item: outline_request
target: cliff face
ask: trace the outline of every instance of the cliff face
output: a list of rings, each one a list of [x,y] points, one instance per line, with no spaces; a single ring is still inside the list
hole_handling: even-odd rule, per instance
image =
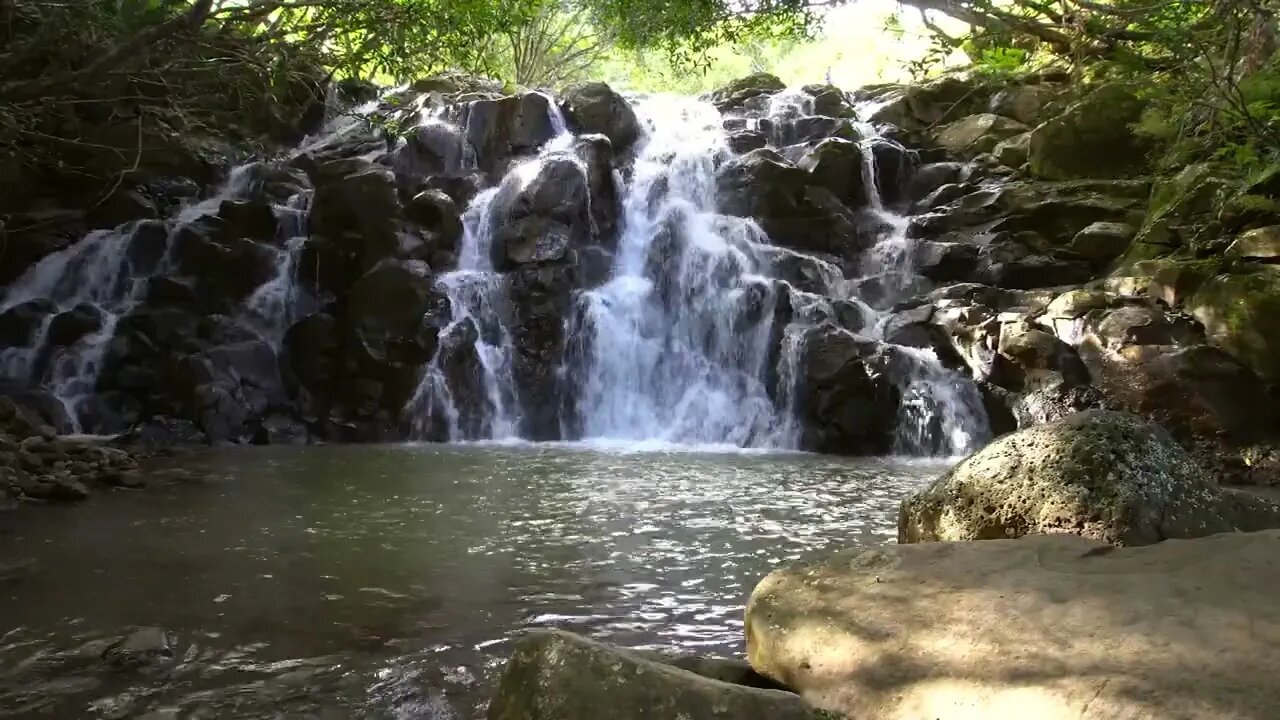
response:
[[[1209,164],[1164,171],[1149,142],[1132,130],[1143,105],[1124,86],[1108,85],[1081,90],[1050,73],[1000,85],[951,78],[920,86],[877,89],[878,118],[906,127],[934,158],[957,160],[990,176],[977,182],[952,176],[917,185],[913,226],[922,263],[920,272],[953,287],[926,299],[955,347],[1010,410],[1018,426],[1052,420],[1069,411],[1099,406],[1139,412],[1169,428],[1227,480],[1271,483],[1276,480],[1274,382],[1280,359],[1271,327],[1277,277],[1272,236],[1279,220],[1267,176],[1247,180]],[[917,179],[934,174],[927,164],[917,171]]]
[[[1160,422],[1233,482],[1274,482],[1276,348],[1274,339],[1275,235],[1266,181],[1241,188],[1201,167],[1170,178],[1151,175],[1149,147],[1129,129],[1138,105],[1124,87],[1106,86],[1081,94],[1052,72],[997,86],[959,79],[846,93],[823,85],[785,91],[775,77],[751,76],[711,95],[689,124],[711,119],[697,152],[639,105],[596,83],[555,96],[503,89],[475,78],[443,76],[379,99],[349,85],[324,130],[301,144],[206,176],[175,168],[149,182],[188,191],[124,209],[115,228],[8,256],[0,328],[9,390],[58,426],[155,439],[270,442],[474,438],[510,434],[533,439],[569,439],[644,421],[620,411],[638,402],[694,439],[860,453],[966,451],[988,436],[1092,407],[1132,410]],[[620,276],[643,281],[642,312],[621,315]],[[729,402],[719,416],[674,392],[683,382]],[[636,358],[620,365],[600,348],[626,341]],[[641,388],[633,398],[608,395],[627,376]]]

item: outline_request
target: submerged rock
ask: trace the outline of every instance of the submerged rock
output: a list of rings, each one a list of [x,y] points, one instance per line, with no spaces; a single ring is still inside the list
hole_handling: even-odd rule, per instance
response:
[[[612,647],[562,631],[536,631],[518,642],[488,709],[488,720],[625,720],[651,718],[694,720],[820,720],[828,715],[805,704],[798,696],[789,692],[732,684],[653,659],[647,655]],[[703,664],[695,663],[693,669],[704,669]]]
[[[171,637],[164,629],[156,627],[147,627],[138,630],[107,648],[102,654],[102,658],[109,667],[118,670],[127,670],[143,668],[172,660],[174,656],[174,649]]]
[[[1280,706],[1280,686],[1272,680],[1280,668],[1280,607],[1273,601],[1280,584],[1280,531],[1230,534],[1136,548],[1115,548],[1090,539],[1059,535],[986,542],[888,546],[840,551],[813,563],[773,572],[754,589],[746,611],[747,652],[753,668],[799,692],[808,702],[851,718],[886,720],[1021,718],[1062,720],[1125,718],[1135,720],[1265,720]]]
[[[1257,497],[1218,488],[1184,450],[1163,430],[1131,414],[1091,410],[1002,437],[962,462],[927,487],[904,500],[900,509],[898,538],[901,543],[1012,538],[1030,534],[1069,533],[1121,545],[1146,545],[1174,538],[1189,538],[1236,530],[1250,531],[1280,526],[1280,505]]]

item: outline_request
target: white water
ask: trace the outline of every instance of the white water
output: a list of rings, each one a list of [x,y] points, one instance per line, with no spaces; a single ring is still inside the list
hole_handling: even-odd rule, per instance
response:
[[[729,156],[720,116],[710,105],[687,99],[654,98],[638,107],[651,124],[624,195],[622,231],[611,281],[581,295],[577,324],[570,332],[586,334],[589,352],[580,371],[579,421],[584,438],[752,446],[792,444],[778,435],[787,425],[779,416],[765,386],[779,285],[769,281],[754,247],[762,235],[752,222],[716,215],[715,170]]]
[[[771,276],[777,258],[798,253],[773,246],[754,221],[717,214],[715,172],[730,156],[720,114],[711,105],[687,98],[653,97],[636,106],[647,127],[622,188],[620,233],[609,280],[579,293],[566,324],[566,345],[575,348],[562,368],[575,401],[562,435],[602,447],[669,447],[677,445],[784,449],[797,447],[801,428],[798,421],[804,331],[834,316],[832,300],[853,301],[869,334],[878,335],[882,318],[856,298],[839,268],[823,259],[804,257],[807,293]],[[517,441],[522,422],[508,317],[506,278],[492,266],[493,235],[509,203],[549,161],[575,157],[572,136],[553,101],[551,123],[557,134],[537,155],[513,167],[499,186],[479,193],[465,212],[457,269],[436,277],[451,313],[408,409],[414,438]],[[118,321],[138,303],[149,276],[175,272],[169,252],[149,275],[132,268],[127,254],[132,226],[99,232],[41,261],[10,287],[0,311],[29,299],[50,298],[62,312],[85,302],[103,311],[102,327],[42,360],[46,319],[35,347],[0,350],[0,377],[46,386],[72,410],[95,389],[104,354]],[[986,421],[976,389],[967,379],[942,367],[931,351],[902,348],[906,371],[898,379],[902,398],[896,450],[911,454],[961,454],[986,438]],[[297,281],[298,262],[306,239],[310,192],[303,192],[275,210],[280,229],[277,271],[242,304],[240,316],[278,351],[287,328],[309,310]],[[912,276],[912,243],[906,236],[906,220],[886,208],[876,187],[873,127],[854,124],[862,140],[868,212],[888,229],[862,259],[863,277],[880,277],[891,294],[905,295]],[[249,165],[234,169],[221,191],[179,210],[169,221],[168,249],[179,228],[249,192]],[[770,115],[792,119],[813,111],[805,94],[787,91],[772,98]],[[330,147],[360,124],[347,117],[302,145],[294,154]],[[436,111],[421,114],[423,123],[446,123]]]
[[[497,186],[478,193],[463,214],[463,231],[456,269],[438,277],[436,283],[449,299],[451,320],[440,332],[438,352],[424,370],[408,409],[411,420],[411,437],[418,439],[475,440],[516,438],[521,419],[514,380],[513,349],[510,334],[503,321],[502,305],[506,302],[505,278],[494,269],[492,254],[494,234],[511,199],[531,183],[544,163],[551,159],[576,158],[571,152],[573,137],[566,129],[566,123],[556,102],[549,102],[551,124],[555,135],[536,156],[514,166]],[[466,388],[456,388],[458,377],[450,378],[449,363],[457,354],[474,354],[473,376],[462,379]],[[436,115],[427,115],[423,123],[442,123]],[[474,159],[474,148],[463,154]],[[434,425],[443,418],[445,428]]]

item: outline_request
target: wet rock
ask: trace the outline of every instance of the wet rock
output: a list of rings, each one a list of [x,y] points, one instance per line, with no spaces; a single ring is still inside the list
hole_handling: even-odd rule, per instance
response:
[[[820,326],[807,332],[803,342],[798,412],[803,424],[801,446],[810,450],[843,454],[886,454],[892,449],[900,395],[888,376],[892,353],[882,344],[860,338],[837,328]]]
[[[721,112],[724,112],[742,107],[750,100],[764,96],[771,95],[785,89],[786,85],[775,76],[767,73],[756,73],[732,82],[712,92],[710,96],[711,100]]]
[[[273,247],[241,238],[227,238],[221,220],[210,217],[209,221],[193,223],[182,228],[175,237],[172,258],[182,274],[191,277],[203,300],[210,306],[220,310],[227,309],[250,295],[252,291],[273,277],[278,256]]]
[[[261,433],[255,438],[255,442],[272,445],[304,445],[308,443],[309,433],[305,425],[297,420],[286,415],[277,413],[269,416],[263,420]]]
[[[341,343],[337,320],[331,315],[324,313],[314,313],[303,318],[294,324],[286,331],[282,364],[286,378],[291,388],[302,387],[318,393],[335,387],[341,382],[339,374],[341,368],[337,356]]]
[[[469,105],[465,124],[467,140],[476,151],[476,160],[480,168],[495,179],[503,174],[511,158],[534,151],[556,134],[552,124],[550,99],[540,93],[526,93],[494,100],[479,100]]]
[[[8,426],[7,433],[20,438],[38,437],[48,439],[60,432],[64,433],[73,431],[73,422],[64,403],[50,391],[36,388],[12,392],[6,397],[0,397],[0,427]]]
[[[1167,432],[1131,414],[1088,410],[1053,423],[1023,430],[995,441],[904,501],[899,514],[899,541],[903,543],[1011,538],[1040,533],[1070,533],[1119,545],[1146,545],[1173,538],[1189,538],[1239,530],[1249,531],[1280,526],[1280,505],[1218,488]]]
[[[549,218],[536,216],[523,218],[502,228],[495,238],[495,248],[500,249],[501,255],[495,258],[495,267],[500,271],[510,270],[521,265],[546,263],[564,259],[572,241],[572,231],[568,226]]]
[[[875,165],[875,183],[881,202],[887,207],[904,209],[909,199],[907,189],[912,180],[919,161],[918,153],[907,149],[897,143],[880,138],[872,138],[868,143]]]
[[[157,220],[147,220],[137,223],[129,234],[127,256],[131,270],[136,275],[150,274],[156,271],[168,248],[169,230],[165,223]]]
[[[921,199],[931,194],[944,185],[961,183],[965,165],[958,162],[939,162],[922,165],[915,171],[906,191],[908,197],[913,201]]]
[[[771,574],[754,589],[746,611],[747,654],[755,670],[796,690],[809,702],[845,717],[901,720],[1020,717],[1054,720],[1101,718],[1215,720],[1269,717],[1280,700],[1280,689],[1269,680],[1280,667],[1274,648],[1280,619],[1272,599],[1280,582],[1280,565],[1275,562],[1280,532],[1235,533],[1135,548],[1114,548],[1089,539],[1060,535],[978,542],[850,548]],[[1186,680],[1194,667],[1195,683]]]
[[[1030,132],[1025,132],[1000,141],[991,151],[992,156],[1001,165],[1011,168],[1018,168],[1027,162],[1029,152]]]
[[[914,260],[916,271],[926,278],[938,282],[968,280],[974,278],[978,266],[979,250],[977,246],[962,243],[924,241],[914,244]]]
[[[813,183],[811,174],[791,164],[770,149],[762,149],[734,159],[722,167],[717,177],[717,187],[722,211],[727,214],[756,219],[775,244],[796,249],[822,252],[838,256],[855,256],[873,239],[860,234],[845,208],[829,189]]]
[[[863,173],[864,163],[861,149],[857,143],[842,139],[833,138],[822,141],[804,155],[797,164],[799,168],[810,173],[813,183],[828,189],[842,202],[853,209],[867,205],[867,190]]]
[[[488,720],[596,720],[607,707],[609,717],[624,720],[656,717],[695,720],[816,720],[825,716],[792,693],[725,682],[658,661],[643,654],[608,646],[558,630],[533,632],[518,642],[488,708]]]
[[[429,243],[432,249],[451,253],[457,250],[457,245],[463,234],[463,226],[458,206],[450,196],[440,190],[429,189],[416,194],[405,207],[407,217],[428,233]]]
[[[803,87],[804,91],[813,97],[813,112],[818,115],[839,118],[853,118],[856,114],[847,94],[835,86],[829,85],[810,85]]]
[[[590,216],[593,226],[592,239],[609,247],[614,247],[621,208],[621,195],[615,179],[615,160],[614,147],[605,137],[598,135],[580,136],[575,143],[575,152],[585,165],[585,173],[589,193]]]
[[[1086,331],[1090,344],[1096,347],[1115,349],[1135,345],[1151,345],[1164,346],[1197,344],[1204,341],[1203,327],[1187,316],[1170,313],[1152,304],[1138,303],[1125,303],[1103,311],[1093,311],[1087,316]]]
[[[29,498],[53,502],[78,502],[88,498],[89,490],[83,483],[65,476],[49,474],[36,474],[46,470],[42,463],[35,461],[33,455],[25,454],[22,458],[23,466],[32,475],[19,475],[16,484],[23,495]]]
[[[424,316],[438,297],[428,270],[423,264],[410,261],[385,261],[365,275],[354,285],[348,296],[345,317],[347,324],[352,330],[362,356],[378,364],[409,365],[415,367],[429,360],[434,351],[434,338],[422,334]]]
[[[56,305],[47,300],[33,300],[14,305],[0,314],[0,345],[10,348],[15,347],[30,347],[35,340],[38,332],[47,318],[57,310]]]
[[[559,371],[564,352],[565,319],[569,314],[577,277],[575,268],[563,266],[525,267],[509,274],[507,287],[511,316],[511,341],[515,351],[512,371],[522,412],[521,437],[537,440],[559,440],[561,400],[565,393]]]
[[[411,131],[405,138],[405,144],[398,149],[392,160],[393,167],[399,172],[417,176],[440,175],[454,177],[463,174],[465,166],[465,141],[463,133],[451,124],[440,122],[428,122]]]
[[[233,394],[231,390],[218,384],[210,382],[196,386],[192,393],[192,411],[198,425],[212,444],[233,443],[240,443],[248,441],[251,435],[246,423],[251,419],[249,411]]]
[[[975,91],[975,84],[973,80],[952,75],[943,77],[921,84],[907,87],[905,93],[911,121],[915,124],[930,126],[973,113],[982,106],[982,99]]]
[[[1226,255],[1252,260],[1270,262],[1280,262],[1280,226],[1268,226],[1250,230],[1241,234],[1226,250]]]
[[[179,418],[152,418],[142,421],[114,439],[117,446],[136,447],[143,452],[154,452],[163,448],[184,445],[209,445],[209,437],[190,420]]]
[[[277,240],[278,224],[275,214],[270,203],[264,200],[224,200],[219,207],[218,216],[224,223],[224,231],[230,237],[245,238],[260,242],[273,242]]]
[[[166,664],[175,658],[175,650],[172,638],[164,629],[156,627],[140,628],[121,640],[111,645],[103,651],[102,658],[106,665],[115,670],[136,670]]]
[[[766,147],[768,143],[768,135],[758,130],[740,130],[729,133],[726,139],[727,144],[731,151],[737,154],[743,154]]]
[[[342,255],[363,271],[396,252],[399,247],[398,222],[402,214],[394,175],[389,169],[366,165],[361,169],[357,165],[354,171],[331,180],[318,183],[310,221],[312,232],[339,243]]]
[[[571,128],[579,134],[600,134],[607,137],[616,151],[624,151],[640,137],[641,130],[639,122],[629,103],[604,82],[590,82],[569,87],[562,95],[562,107]]]
[[[1015,258],[999,259],[991,263],[983,275],[984,281],[999,287],[1018,289],[1046,288],[1077,284],[1082,284],[1093,278],[1093,271],[1090,265],[1085,261],[1038,254]]]
[[[102,311],[95,306],[86,304],[80,304],[71,309],[59,314],[53,319],[49,327],[48,336],[48,342],[53,345],[62,347],[71,345],[83,337],[97,331],[102,327],[103,319]]]

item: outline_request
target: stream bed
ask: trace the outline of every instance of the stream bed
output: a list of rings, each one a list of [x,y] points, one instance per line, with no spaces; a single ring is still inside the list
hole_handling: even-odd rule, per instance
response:
[[[557,626],[626,646],[726,655],[743,653],[742,612],[752,586],[770,570],[826,547],[881,544],[895,539],[898,500],[945,469],[944,461],[838,458],[815,455],[637,445],[421,445],[225,448],[153,462],[178,466],[192,478],[139,492],[101,493],[78,507],[27,508],[0,517],[0,593],[0,718],[413,718],[469,720],[479,718],[515,636],[527,628]],[[172,640],[173,658],[135,668],[112,668],[101,659],[107,646],[143,626],[163,628]]]

